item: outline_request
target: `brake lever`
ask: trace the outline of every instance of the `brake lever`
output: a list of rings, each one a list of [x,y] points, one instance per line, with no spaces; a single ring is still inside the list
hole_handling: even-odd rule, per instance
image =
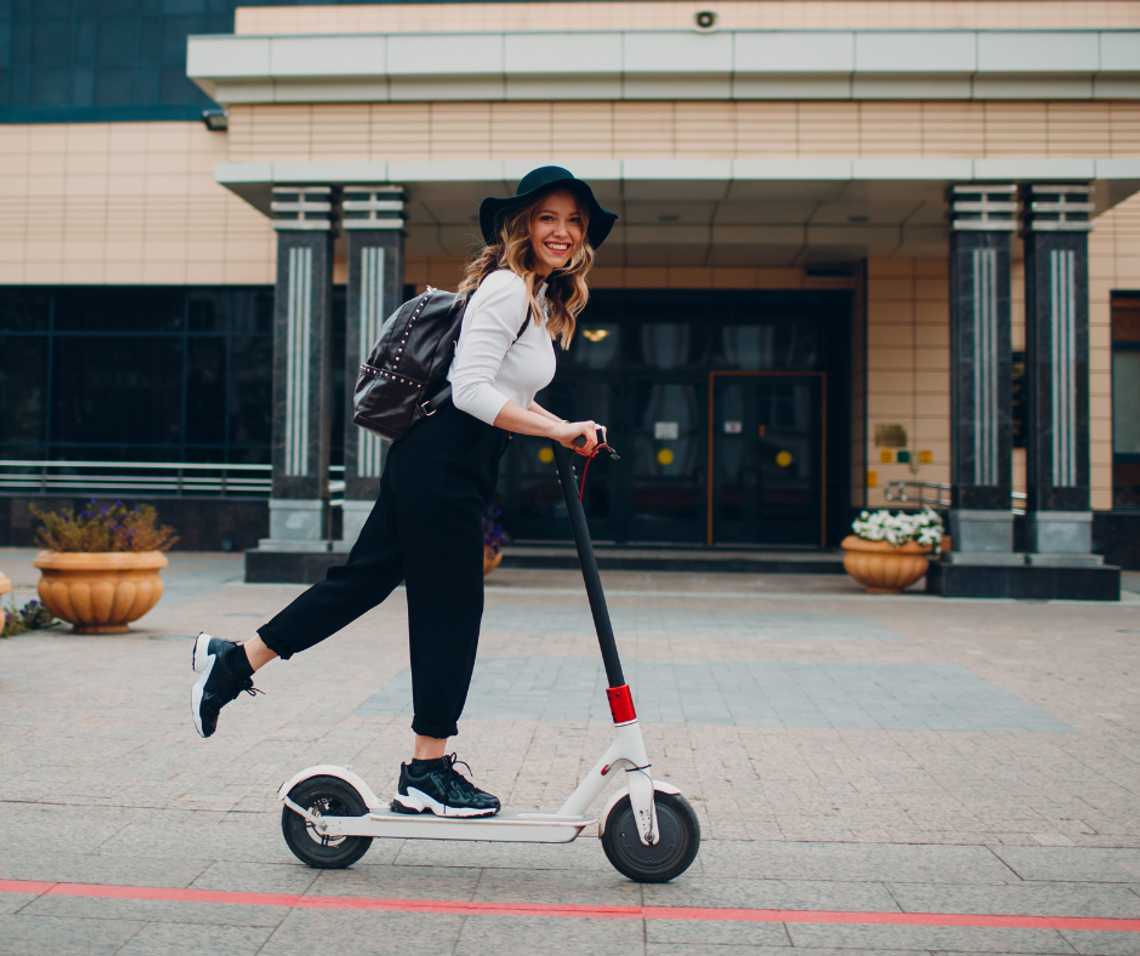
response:
[[[605,452],[611,460],[620,460],[620,457],[614,448],[604,441],[600,441],[596,447],[598,451]],[[585,446],[586,442],[586,436],[580,435],[573,440],[572,444],[576,447],[581,448]],[[597,430],[602,432],[602,429]]]

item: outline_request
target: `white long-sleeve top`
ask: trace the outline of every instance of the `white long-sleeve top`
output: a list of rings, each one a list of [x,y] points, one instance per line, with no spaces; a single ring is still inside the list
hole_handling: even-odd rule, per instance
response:
[[[465,312],[455,357],[448,374],[452,387],[452,401],[457,408],[488,424],[493,423],[507,401],[513,401],[525,410],[530,407],[538,391],[550,383],[555,374],[556,362],[553,342],[545,326],[544,316],[534,314],[522,335],[515,341],[527,315],[526,285],[523,278],[510,270],[499,270],[487,276],[471,296]],[[542,284],[537,296],[540,307],[545,307],[546,284]]]

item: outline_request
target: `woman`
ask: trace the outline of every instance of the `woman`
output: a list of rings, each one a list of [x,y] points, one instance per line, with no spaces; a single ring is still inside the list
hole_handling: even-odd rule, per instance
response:
[[[330,636],[384,600],[401,581],[406,583],[413,692],[415,744],[411,763],[402,763],[395,811],[456,816],[488,816],[500,810],[500,800],[476,787],[455,769],[456,755],[447,753],[448,738],[455,735],[474,667],[483,603],[481,519],[497,484],[498,463],[512,433],[552,438],[570,449],[579,436],[587,441],[579,451],[589,456],[598,441],[594,421],[566,422],[534,402],[534,396],[552,380],[555,370],[554,338],[566,349],[588,297],[587,279],[595,253],[618,217],[599,206],[588,185],[558,166],[530,171],[510,199],[487,198],[479,208],[485,247],[468,266],[460,291],[469,298],[451,370],[452,399],[389,448],[382,476],[380,497],[344,565],[335,568],[241,645],[202,633],[195,642],[192,665],[199,676],[191,695],[195,727],[204,738],[214,733],[220,708],[244,691],[253,695],[252,674],[276,657],[288,658]]]

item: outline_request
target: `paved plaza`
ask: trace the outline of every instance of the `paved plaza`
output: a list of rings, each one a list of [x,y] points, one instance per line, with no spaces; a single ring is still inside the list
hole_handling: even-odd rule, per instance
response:
[[[175,553],[162,602],[126,636],[82,637],[60,627],[0,641],[0,956],[163,956],[167,954],[534,956],[555,946],[575,955],[683,956],[852,952],[1140,955],[1140,575],[1127,575],[1121,604],[945,600],[924,595],[868,596],[841,576],[609,572],[603,574],[617,635],[657,776],[681,788],[700,816],[704,843],[690,872],[668,885],[635,885],[609,866],[592,829],[565,846],[379,841],[349,870],[315,871],[298,863],[281,838],[277,786],[299,769],[320,762],[351,764],[379,794],[390,793],[411,746],[405,603],[402,590],[334,639],[257,675],[264,697],[242,698],[223,711],[216,737],[200,741],[189,720],[190,640],[201,629],[241,641],[302,588],[243,584],[240,556]],[[612,735],[596,641],[578,573],[500,568],[489,579],[480,658],[457,749],[482,785],[515,807],[557,809]],[[34,596],[33,551],[5,549],[0,560],[20,602]]]

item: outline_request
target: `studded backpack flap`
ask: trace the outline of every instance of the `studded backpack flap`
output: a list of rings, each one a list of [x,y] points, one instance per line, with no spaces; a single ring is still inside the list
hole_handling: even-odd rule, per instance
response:
[[[431,416],[452,394],[447,377],[455,352],[467,303],[466,297],[428,287],[423,294],[402,304],[382,325],[379,338],[366,363],[361,365],[354,393],[354,423],[390,441],[401,441],[416,422]],[[530,309],[515,341],[519,339],[529,323]]]

